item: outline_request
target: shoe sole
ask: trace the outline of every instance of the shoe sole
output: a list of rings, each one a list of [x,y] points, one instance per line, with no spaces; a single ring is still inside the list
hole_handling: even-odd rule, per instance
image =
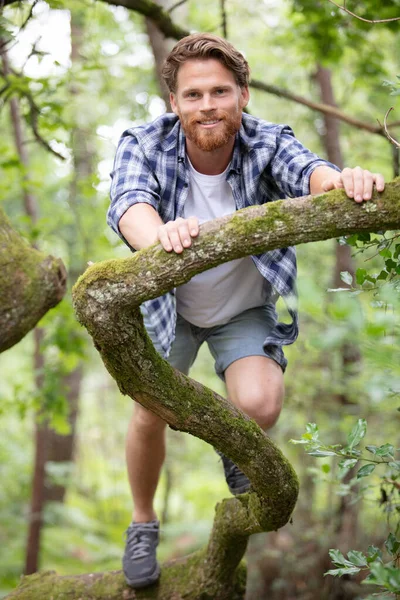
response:
[[[132,580],[134,579],[128,579],[125,574],[125,580],[127,584],[131,587],[139,589],[149,586],[157,582],[160,576],[161,569],[158,563],[157,564],[154,572],[150,574],[143,578]]]

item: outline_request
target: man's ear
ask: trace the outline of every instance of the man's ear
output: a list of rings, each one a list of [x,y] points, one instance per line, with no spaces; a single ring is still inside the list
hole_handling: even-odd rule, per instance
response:
[[[169,98],[172,111],[176,114],[178,114],[177,106],[176,102],[175,95],[174,93],[170,92]]]
[[[241,105],[242,109],[246,107],[249,101],[250,97],[249,90],[247,86],[246,86],[242,88],[241,89]]]

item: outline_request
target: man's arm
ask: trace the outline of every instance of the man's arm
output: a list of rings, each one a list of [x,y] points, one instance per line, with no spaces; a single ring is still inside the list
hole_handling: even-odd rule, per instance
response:
[[[310,193],[314,195],[334,189],[344,189],[348,197],[353,198],[356,202],[360,202],[371,199],[374,183],[378,192],[384,191],[385,184],[383,176],[377,173],[372,173],[359,167],[353,168],[346,168],[340,173],[327,166],[318,166],[313,172],[310,178]]]
[[[174,250],[178,254],[191,245],[191,238],[197,236],[199,232],[199,225],[197,217],[190,217],[186,219],[181,218],[164,224],[158,213],[151,205],[144,203],[139,203],[132,206],[124,213],[119,221],[119,230],[131,246],[137,250],[147,247],[159,241],[167,252]]]

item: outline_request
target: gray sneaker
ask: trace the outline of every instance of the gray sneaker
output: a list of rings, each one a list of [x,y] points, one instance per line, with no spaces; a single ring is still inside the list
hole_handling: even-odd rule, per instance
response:
[[[216,451],[221,458],[223,464],[226,481],[228,485],[230,492],[234,495],[245,493],[250,490],[251,484],[249,480],[245,474],[239,469],[233,461],[220,452]]]
[[[148,586],[156,582],[160,575],[160,567],[156,559],[156,549],[159,542],[159,522],[157,520],[149,522],[141,523],[132,522],[126,532],[126,544],[123,559],[123,570],[127,584],[135,588],[140,588]]]

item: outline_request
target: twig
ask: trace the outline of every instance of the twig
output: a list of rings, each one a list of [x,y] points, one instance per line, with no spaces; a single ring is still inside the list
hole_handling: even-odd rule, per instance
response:
[[[227,17],[225,5],[225,0],[220,0],[221,18],[222,23],[221,24],[222,28],[223,36],[226,40],[228,38],[227,19]]]
[[[167,11],[165,12],[170,13],[180,6],[187,2],[187,0],[180,0],[174,4],[168,9],[165,10]]]
[[[390,108],[389,108],[385,115],[383,128],[386,136],[392,144],[393,144],[398,148],[400,148],[400,143],[391,136],[388,131],[387,120],[387,118],[390,113],[390,112],[395,109],[392,107]],[[379,121],[378,122],[380,125]]]
[[[354,17],[364,22],[374,24],[391,22],[400,20],[400,16],[387,19],[374,19],[372,20],[366,19],[357,15],[346,8],[345,4],[344,2],[344,6],[342,6],[338,4],[333,0],[327,0],[341,10],[345,11],[345,12]]]
[[[38,143],[42,145],[46,149],[53,154],[65,162],[66,157],[53,149],[50,145],[40,134],[38,130],[38,116],[41,112],[34,102],[32,97],[28,94],[25,94],[29,104],[30,110],[30,124],[34,134],[34,136]]]
[[[395,487],[396,489],[400,490],[400,483],[396,481],[388,479],[389,478],[383,478],[384,482]]]
[[[24,22],[21,26],[18,33],[19,33],[24,30],[24,29],[33,15],[33,11],[39,0],[34,0],[33,4],[31,5],[30,10],[28,16]]]

